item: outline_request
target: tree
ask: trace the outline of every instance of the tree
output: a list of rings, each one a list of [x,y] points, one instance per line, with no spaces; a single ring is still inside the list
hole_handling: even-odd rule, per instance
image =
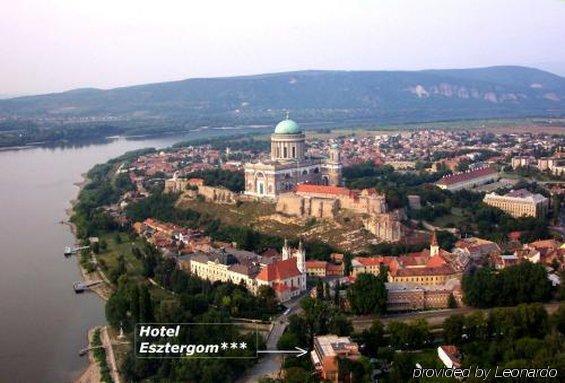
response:
[[[464,276],[462,286],[465,294],[464,299],[470,305],[478,307],[508,306],[532,302],[544,302],[550,299],[551,295],[551,284],[547,277],[547,271],[543,265],[525,262],[518,265],[508,267],[496,273],[491,268],[482,268],[473,274]]]
[[[339,281],[337,281],[334,287],[334,292],[333,301],[334,305],[338,308],[340,307],[340,285]]]
[[[454,293],[451,293],[448,298],[448,307],[453,309],[458,307],[457,302],[453,294]]]
[[[324,284],[322,279],[320,278],[318,278],[316,282],[316,298],[320,300],[324,300]]]
[[[136,284],[131,289],[129,301],[130,305],[130,309],[131,321],[133,325],[134,325],[139,322],[140,316],[140,295],[139,288]]]
[[[328,332],[340,336],[346,336],[350,335],[353,331],[353,326],[350,320],[344,315],[340,313],[337,313],[332,316],[329,322],[328,327]]]
[[[303,311],[302,316],[304,320],[305,327],[298,330],[306,334],[308,341],[308,345],[313,344],[314,336],[316,335],[328,333],[328,326],[331,316],[331,312],[329,304],[327,302],[319,300],[315,300],[309,297],[307,297],[302,300],[300,304]]]
[[[444,335],[445,341],[449,344],[460,344],[464,336],[465,330],[465,316],[458,314],[449,317],[445,320],[443,325]]]
[[[372,357],[377,357],[378,347],[383,344],[384,334],[384,327],[382,323],[379,319],[375,319],[371,325],[369,329],[365,329],[360,335],[358,340],[362,344],[364,353]]]
[[[117,282],[119,277],[127,273],[127,269],[124,255],[123,254],[119,254],[117,258],[117,263],[116,268],[111,271],[110,275],[110,279],[115,283]]]
[[[386,311],[387,293],[384,282],[384,278],[380,278],[370,274],[363,273],[363,274],[358,275],[356,281],[348,288],[348,297],[352,311],[356,314],[384,313]]]
[[[269,286],[260,286],[258,290],[257,296],[259,300],[261,306],[269,313],[275,313],[278,303],[275,291]]]
[[[127,319],[127,314],[129,307],[129,302],[128,298],[124,292],[120,289],[114,293],[107,302],[105,308],[106,318],[110,324],[115,328],[119,328],[120,324],[123,323],[127,325],[129,322]]]
[[[139,321],[142,323],[150,323],[154,321],[153,305],[151,299],[150,293],[148,288],[146,285],[142,285],[140,289],[140,293]]]
[[[415,349],[420,348],[428,342],[430,336],[427,321],[422,319],[409,323],[394,321],[390,322],[388,326],[391,339],[391,344],[395,347],[401,349]]]
[[[561,303],[557,311],[553,314],[552,321],[554,324],[556,328],[561,334],[565,334],[565,304]]]

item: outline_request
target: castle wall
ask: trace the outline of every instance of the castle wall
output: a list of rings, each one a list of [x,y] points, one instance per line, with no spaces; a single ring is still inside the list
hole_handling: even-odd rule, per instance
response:
[[[221,203],[226,204],[235,204],[237,201],[239,196],[238,194],[227,189],[223,188],[208,186],[198,186],[198,193],[204,197],[207,202]]]

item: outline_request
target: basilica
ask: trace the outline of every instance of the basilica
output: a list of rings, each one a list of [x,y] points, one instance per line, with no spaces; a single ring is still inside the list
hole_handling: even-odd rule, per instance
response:
[[[312,157],[306,156],[305,134],[297,123],[290,119],[287,114],[287,118],[277,124],[274,132],[271,136],[271,148],[270,159],[253,162],[245,164],[245,195],[263,198],[275,198],[282,193],[292,191],[298,184],[310,184],[334,186],[340,186],[342,169],[339,148],[333,144],[329,152],[329,158]]]

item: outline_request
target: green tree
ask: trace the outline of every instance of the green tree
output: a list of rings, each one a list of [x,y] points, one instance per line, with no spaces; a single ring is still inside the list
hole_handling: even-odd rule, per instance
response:
[[[465,332],[465,318],[463,315],[457,314],[449,317],[445,320],[443,324],[444,336],[446,342],[450,344],[460,344],[463,339],[463,335]]]
[[[140,289],[139,312],[139,322],[144,323],[150,323],[154,321],[154,317],[153,306],[149,290],[146,285],[142,285]]]
[[[384,278],[380,278],[370,274],[363,273],[363,274],[358,275],[356,281],[348,288],[348,297],[352,311],[356,314],[384,313],[386,309],[387,293],[384,282]]]
[[[382,323],[379,319],[375,319],[369,328],[370,329],[366,329],[359,335],[358,340],[363,347],[364,353],[372,357],[377,357],[378,347],[383,344],[384,336],[384,327]]]

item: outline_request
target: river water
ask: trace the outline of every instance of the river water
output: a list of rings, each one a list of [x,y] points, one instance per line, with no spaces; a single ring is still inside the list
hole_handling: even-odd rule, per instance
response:
[[[78,190],[74,183],[81,181],[81,175],[94,165],[120,155],[127,151],[149,147],[162,148],[184,139],[196,137],[192,136],[174,136],[156,139],[127,140],[119,139],[108,143],[60,148],[39,148],[0,152],[0,382],[70,382],[80,374],[87,364],[86,357],[80,358],[77,353],[86,343],[86,331],[95,325],[105,323],[103,302],[93,293],[78,294],[73,293],[72,283],[81,277],[75,258],[64,258],[63,251],[65,246],[74,243],[74,239],[68,227],[57,222],[65,219],[69,201],[75,198]],[[198,138],[207,136],[229,134],[227,131],[198,134]]]

